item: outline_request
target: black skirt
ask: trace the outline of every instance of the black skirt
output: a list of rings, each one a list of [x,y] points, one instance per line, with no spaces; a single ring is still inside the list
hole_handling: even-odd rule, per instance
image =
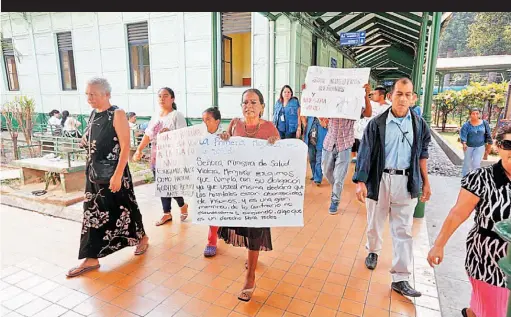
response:
[[[244,247],[252,251],[272,251],[271,233],[270,228],[259,228],[237,227],[220,227],[218,230],[218,237],[224,240],[227,244],[231,244],[237,247]]]

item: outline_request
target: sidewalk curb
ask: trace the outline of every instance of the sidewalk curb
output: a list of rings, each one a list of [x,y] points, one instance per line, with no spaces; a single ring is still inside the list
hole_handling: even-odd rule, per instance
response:
[[[27,197],[26,193],[13,191],[11,192],[0,190],[0,204],[35,212],[45,215],[81,223],[83,218],[83,211],[81,206],[72,206],[84,200],[82,192],[80,196],[60,204],[55,204],[42,201],[34,196],[33,199]],[[133,185],[134,187],[147,184],[147,183],[143,176],[150,170],[144,170],[133,175]]]

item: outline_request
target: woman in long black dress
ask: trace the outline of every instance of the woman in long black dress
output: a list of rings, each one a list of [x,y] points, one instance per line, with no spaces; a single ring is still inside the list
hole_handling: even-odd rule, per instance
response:
[[[67,274],[68,278],[77,276],[100,267],[98,259],[129,246],[136,246],[135,255],[143,254],[148,249],[148,238],[145,232],[140,211],[135,196],[130,172],[127,164],[129,156],[129,147],[130,141],[129,126],[125,112],[110,104],[111,87],[107,80],[102,78],[93,78],[88,82],[86,91],[88,102],[94,109],[91,114],[82,144],[87,151],[85,200],[84,205],[84,212],[79,253],[78,259],[85,259],[78,267],[72,268]],[[114,175],[106,174],[111,179],[104,184],[100,180],[105,173],[107,165],[115,165]]]

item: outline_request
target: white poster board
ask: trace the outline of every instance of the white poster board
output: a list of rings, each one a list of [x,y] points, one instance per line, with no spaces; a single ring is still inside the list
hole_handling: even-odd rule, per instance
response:
[[[240,137],[233,137],[226,141],[222,141],[219,137],[211,135],[202,141],[196,161],[195,173],[197,182],[195,189],[195,211],[192,215],[194,223],[221,226],[250,227],[274,227],[303,226],[303,209],[307,156],[307,146],[303,141],[295,139],[279,140],[272,146],[265,140]]]
[[[336,68],[313,66],[309,66],[305,80],[306,87],[301,96],[301,116],[308,116],[334,118],[343,118],[355,120],[360,119],[362,109],[365,105],[365,90],[363,87],[369,80],[370,68]]]
[[[191,126],[159,134],[157,138],[156,171],[156,196],[161,197],[194,197],[195,179],[193,174],[199,143],[208,134],[206,125],[202,123],[200,124]]]

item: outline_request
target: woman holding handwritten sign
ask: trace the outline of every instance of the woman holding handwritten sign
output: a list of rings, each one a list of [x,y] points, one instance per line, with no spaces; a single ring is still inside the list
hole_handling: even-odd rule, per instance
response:
[[[217,107],[210,107],[204,111],[202,115],[202,119],[205,124],[207,128],[208,133],[216,135],[219,135],[223,133],[223,130],[220,124],[221,120],[221,113]],[[212,257],[216,255],[217,245],[217,238],[218,226],[209,226],[208,239],[208,243],[204,251],[204,257]]]
[[[235,246],[248,248],[247,272],[243,288],[237,298],[240,300],[249,302],[255,289],[255,272],[259,254],[259,251],[272,251],[272,245],[270,228],[227,227],[220,227],[218,231],[218,236],[226,242]],[[258,89],[247,89],[242,96],[242,110],[244,119],[235,118],[230,122],[227,132],[222,133],[220,137],[224,140],[228,140],[232,136],[236,136],[268,140],[269,144],[274,144],[279,138],[279,132],[271,122],[261,119],[264,109],[264,99],[261,93]]]
[[[158,91],[159,102],[161,109],[159,114],[153,116],[150,121],[148,126],[145,131],[145,134],[136,151],[133,157],[133,161],[140,161],[143,149],[152,141],[151,152],[151,168],[155,175],[156,161],[156,143],[158,134],[161,133],[173,130],[187,127],[186,119],[181,112],[177,111],[177,107],[174,101],[175,99],[175,95],[173,90],[167,87],[163,87]],[[171,207],[171,197],[161,197],[161,199],[163,210],[163,216],[156,224],[156,226],[160,226],[172,220]],[[187,216],[188,205],[184,201],[183,197],[173,197],[176,201],[181,210],[181,221],[186,220]]]

